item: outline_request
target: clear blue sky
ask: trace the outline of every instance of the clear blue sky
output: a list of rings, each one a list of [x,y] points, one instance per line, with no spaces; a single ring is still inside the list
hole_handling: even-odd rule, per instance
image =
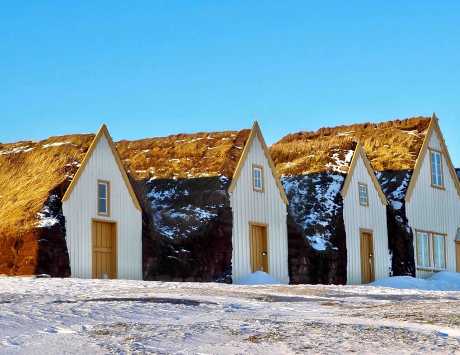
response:
[[[460,165],[460,1],[348,1],[326,2],[291,1],[66,1],[38,1],[2,1],[0,16],[0,141],[5,142],[78,132],[94,132],[103,121],[107,123],[115,139],[165,135],[173,133],[207,130],[237,129],[250,126],[253,119],[258,119],[270,144],[286,133],[354,122],[376,121],[437,113],[455,164]]]

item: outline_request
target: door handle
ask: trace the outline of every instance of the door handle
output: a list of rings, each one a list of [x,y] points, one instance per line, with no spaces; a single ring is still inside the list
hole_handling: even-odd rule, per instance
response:
[[[267,256],[267,252],[262,252],[262,256]]]

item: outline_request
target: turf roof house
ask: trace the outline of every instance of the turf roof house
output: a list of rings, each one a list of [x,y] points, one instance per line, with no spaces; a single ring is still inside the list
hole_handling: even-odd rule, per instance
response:
[[[104,125],[96,135],[70,135],[50,138],[39,142],[22,142],[0,145],[0,273],[15,275],[48,273],[53,276],[69,276],[86,278],[101,277],[142,279],[142,219],[141,209],[117,154],[107,129]]]
[[[144,248],[144,267],[146,279],[186,281],[211,281],[216,280],[237,282],[252,272],[262,269],[284,284],[289,282],[287,254],[286,197],[271,160],[259,126],[256,122],[251,130],[181,134],[164,137],[118,142],[117,147],[123,162],[134,183],[147,217]]]
[[[399,260],[415,266],[415,276],[420,277],[427,277],[438,271],[460,271],[460,244],[456,242],[460,239],[459,235],[460,221],[460,183],[452,162],[442,133],[439,126],[437,117],[433,114],[432,118],[424,118],[409,132],[413,143],[405,143],[414,147],[414,158],[408,161],[405,167],[396,171],[387,169],[378,174],[379,180],[395,212],[396,220],[403,223],[406,229],[413,236],[411,240],[415,256],[411,261]],[[399,151],[390,143],[389,151],[391,155],[389,159],[398,159]],[[397,231],[389,230],[389,234],[402,235]],[[414,270],[408,268],[405,272],[414,274]]]
[[[362,146],[355,143],[351,137],[344,135],[338,139],[326,129],[314,133],[304,132],[288,135],[271,147],[271,153],[287,193],[291,220],[289,231],[289,257],[291,277],[294,282],[307,282],[359,284],[389,276],[389,259],[386,214],[387,201],[366,156]]]

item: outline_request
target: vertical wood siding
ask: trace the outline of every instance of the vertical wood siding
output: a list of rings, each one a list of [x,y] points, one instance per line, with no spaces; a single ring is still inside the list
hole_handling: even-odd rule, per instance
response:
[[[428,151],[423,160],[420,172],[410,200],[406,205],[406,211],[410,226],[414,232],[414,241],[415,261],[416,263],[416,248],[415,229],[435,232],[447,235],[446,244],[446,257],[447,261],[446,265],[448,271],[456,272],[455,238],[457,229],[460,225],[460,199],[455,188],[453,178],[449,171],[444,154],[442,158],[445,190],[436,189],[431,186],[430,156]],[[440,139],[435,131],[430,138],[428,147],[437,150],[441,151]],[[416,272],[417,277],[425,277],[429,276],[434,272],[430,271],[417,269]]]
[[[233,245],[232,260],[232,274],[233,282],[237,283],[244,277],[251,273],[249,222],[267,224],[269,264],[269,274],[282,283],[289,283],[288,268],[287,218],[287,209],[282,199],[278,188],[272,174],[259,139],[255,137],[231,197],[231,203],[233,215],[232,241]],[[252,164],[263,166],[264,182],[264,192],[254,192],[252,184]]]
[[[348,191],[344,199],[344,219],[346,234],[347,258],[347,284],[361,284],[361,266],[360,233],[361,229],[369,230],[373,232],[374,255],[374,269],[375,279],[377,279],[389,276],[389,259],[386,208],[382,203],[361,157],[359,156]],[[358,183],[363,183],[368,186],[369,200],[369,207],[364,207],[359,204],[359,196]]]
[[[117,276],[121,279],[142,279],[142,212],[136,209],[112,153],[107,139],[103,136],[100,140],[77,183],[68,200],[63,202],[63,210],[66,221],[66,240],[69,252],[72,277],[85,278],[92,278],[92,219],[115,222],[117,223]],[[97,180],[105,180],[110,181],[111,213],[110,217],[97,216]]]

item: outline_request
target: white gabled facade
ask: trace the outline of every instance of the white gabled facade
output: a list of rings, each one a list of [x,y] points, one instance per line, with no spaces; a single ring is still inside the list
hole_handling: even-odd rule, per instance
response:
[[[347,262],[347,284],[362,284],[361,261],[361,233],[366,232],[371,233],[373,238],[374,276],[376,280],[389,276],[390,264],[387,227],[386,200],[382,191],[368,162],[361,145],[358,145],[355,151],[345,183],[342,191],[343,201],[343,213],[346,236]],[[366,185],[368,192],[368,206],[364,206],[360,204],[359,192],[359,184]]]
[[[289,283],[288,264],[287,212],[287,199],[273,165],[259,127],[257,123],[255,123],[244,149],[229,190],[233,217],[232,240],[233,249],[232,254],[232,278],[234,283],[238,283],[243,278],[251,274],[251,256],[250,227],[251,223],[266,225],[268,246],[268,273],[281,283]],[[254,191],[253,184],[253,165],[262,167],[264,184],[264,192]]]
[[[456,272],[456,249],[455,240],[457,231],[460,226],[460,201],[458,179],[454,170],[436,118],[433,118],[412,177],[406,199],[406,213],[409,224],[414,234],[414,253],[417,277],[427,277],[435,272],[444,270]],[[419,267],[417,260],[417,232],[428,232],[445,236],[445,249],[446,269],[441,269],[432,267]],[[431,181],[430,149],[442,153],[442,167],[444,182],[444,189],[433,187]],[[429,248],[430,258],[433,259],[433,248]]]
[[[66,222],[66,239],[70,260],[71,276],[81,278],[91,278],[93,274],[92,255],[93,221],[102,221],[114,223],[116,230],[116,262],[117,278],[124,279],[142,279],[142,212],[125,172],[122,167],[106,127],[104,125],[95,138],[81,166],[63,198],[63,211]],[[110,216],[102,216],[97,213],[98,184],[99,180],[109,181],[110,185]]]

